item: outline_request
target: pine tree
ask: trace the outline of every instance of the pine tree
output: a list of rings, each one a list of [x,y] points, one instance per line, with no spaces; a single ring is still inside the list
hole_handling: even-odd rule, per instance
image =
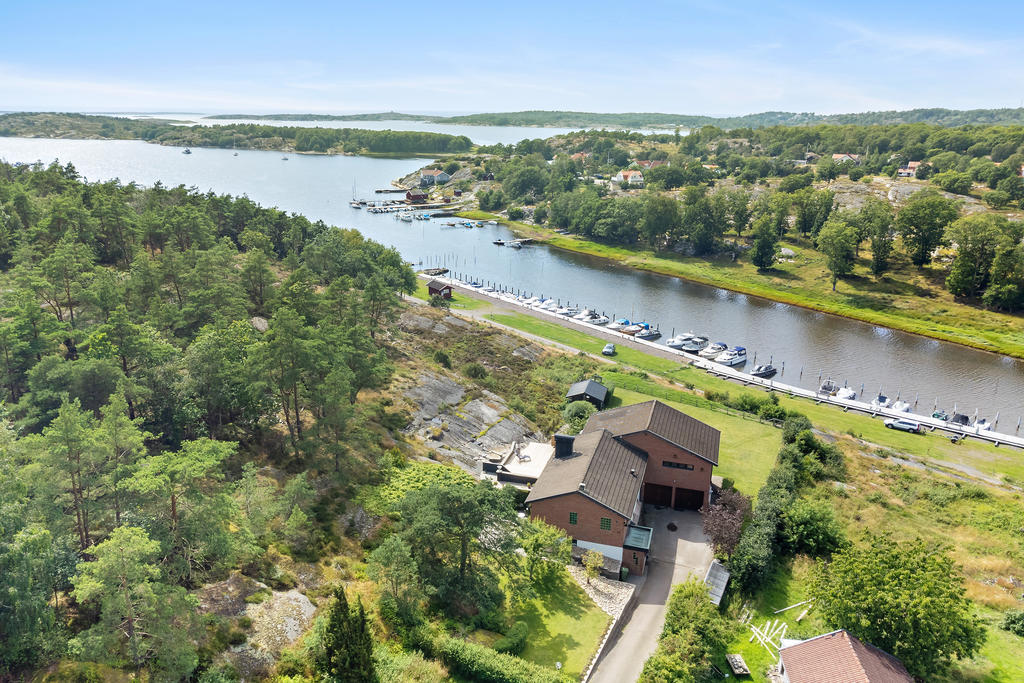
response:
[[[343,587],[338,587],[335,591],[335,601],[329,612],[322,641],[324,650],[322,659],[318,667],[329,680],[338,683],[374,683],[377,679],[372,658],[373,644],[364,610],[360,599],[354,611],[350,606]]]

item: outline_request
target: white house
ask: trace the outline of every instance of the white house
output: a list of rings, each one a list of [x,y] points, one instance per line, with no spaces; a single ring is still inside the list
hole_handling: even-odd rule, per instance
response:
[[[421,186],[446,184],[450,180],[451,176],[440,169],[426,169],[420,172],[420,184]]]
[[[622,170],[615,175],[612,179],[612,181],[624,186],[628,185],[632,187],[644,187],[644,178],[642,172],[635,170]]]

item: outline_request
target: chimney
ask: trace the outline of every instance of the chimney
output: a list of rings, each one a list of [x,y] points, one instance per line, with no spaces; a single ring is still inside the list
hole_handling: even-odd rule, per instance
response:
[[[581,481],[578,487],[580,491],[584,491],[585,489],[585,483]]]
[[[573,452],[574,438],[572,435],[556,434],[554,438],[555,440],[555,449],[554,456],[557,458],[570,458]]]
[[[630,473],[633,477],[636,477],[637,475],[636,470],[631,468]]]

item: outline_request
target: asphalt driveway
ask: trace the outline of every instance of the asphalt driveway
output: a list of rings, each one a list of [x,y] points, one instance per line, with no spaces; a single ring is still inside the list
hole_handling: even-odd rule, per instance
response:
[[[713,558],[713,552],[702,530],[701,516],[697,512],[689,511],[659,510],[647,505],[644,514],[644,524],[654,529],[646,577],[631,577],[631,581],[641,584],[635,609],[616,639],[606,649],[590,679],[595,683],[629,683],[638,679],[645,661],[655,650],[664,622],[667,601],[673,585],[682,582],[692,573],[703,579]],[[669,531],[668,524],[673,523],[678,527],[676,531]]]

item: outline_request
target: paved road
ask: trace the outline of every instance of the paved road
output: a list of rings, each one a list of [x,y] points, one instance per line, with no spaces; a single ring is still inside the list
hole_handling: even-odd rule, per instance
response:
[[[640,588],[637,604],[631,616],[616,639],[609,645],[590,679],[591,683],[629,683],[637,680],[647,659],[655,650],[664,623],[667,600],[673,585],[682,582],[692,573],[703,578],[713,558],[713,553],[703,532],[700,513],[689,511],[658,510],[647,506],[644,515],[644,523],[654,529],[651,553],[647,566],[647,574]],[[678,526],[678,531],[669,531],[667,527],[670,521]]]

